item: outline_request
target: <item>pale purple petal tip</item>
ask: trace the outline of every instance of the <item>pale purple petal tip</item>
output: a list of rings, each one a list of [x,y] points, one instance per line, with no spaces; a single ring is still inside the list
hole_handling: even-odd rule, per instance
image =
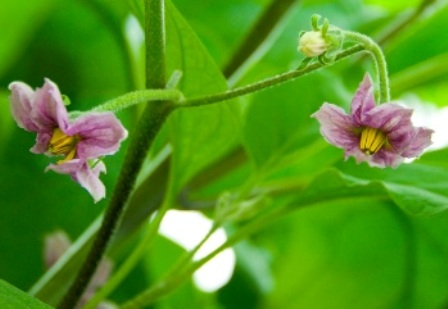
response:
[[[409,158],[416,157],[420,155],[423,151],[426,148],[432,144],[431,137],[434,132],[433,130],[419,127],[420,128],[416,128],[414,137],[413,137],[412,141],[407,148],[403,151],[402,155]]]
[[[99,174],[101,171],[105,171],[105,167],[103,163],[99,162],[93,170],[88,167],[87,163],[84,164],[81,169],[78,170],[75,176],[76,181],[78,181],[82,187],[84,187],[90,194],[93,198],[95,203],[104,198],[106,193],[104,185],[99,178]]]
[[[39,126],[37,126],[31,118],[30,114],[33,106],[34,96],[34,91],[26,84],[22,82],[14,82],[9,85],[9,89],[11,90],[10,103],[12,114],[19,127],[29,131],[35,132],[39,132]]]
[[[77,157],[84,159],[91,159],[114,153],[119,149],[121,141],[127,137],[127,132],[121,123],[113,113],[107,112],[105,113],[90,113],[79,117],[71,124],[66,133],[70,135],[74,135],[77,134],[81,136],[81,140],[77,146]]]
[[[348,148],[352,148],[358,144],[358,139],[352,131],[352,125],[350,117],[345,113],[343,109],[335,105],[327,103],[324,103],[322,107],[315,113],[311,116],[318,120],[320,124],[320,130],[322,135],[332,144],[338,147],[346,149]]]
[[[357,126],[362,126],[364,114],[375,107],[375,101],[373,91],[373,84],[369,74],[365,74],[364,78],[357,90],[352,101],[351,106],[351,115],[353,123]]]
[[[93,169],[91,169],[86,161],[79,159],[74,159],[63,163],[55,165],[56,164],[50,164],[45,171],[52,170],[58,173],[65,174],[70,174],[72,178],[88,191],[93,198],[95,203],[104,198],[105,196],[105,188],[104,184],[100,181],[99,176],[101,172],[105,172],[106,170],[104,163],[100,161],[97,163]]]

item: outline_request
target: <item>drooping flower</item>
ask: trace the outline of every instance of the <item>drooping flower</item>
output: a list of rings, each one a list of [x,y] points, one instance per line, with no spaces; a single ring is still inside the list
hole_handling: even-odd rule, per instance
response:
[[[345,150],[345,159],[352,155],[358,163],[365,161],[372,166],[382,167],[389,166],[396,167],[406,158],[413,158],[419,156],[431,143],[431,137],[433,130],[421,127],[413,127],[411,120],[413,110],[401,106],[395,103],[386,103],[379,105],[375,104],[372,81],[370,76],[366,74],[351,103],[351,112],[348,116],[343,109],[335,105],[326,103],[312,116],[319,121],[321,134],[332,144]]]
[[[49,156],[59,156],[63,158],[55,164],[50,164],[46,170],[53,170],[59,173],[68,174],[91,194],[95,202],[105,197],[105,187],[99,179],[99,174],[106,171],[104,163],[99,160],[102,156],[112,154],[119,150],[120,143],[127,137],[127,132],[113,113],[109,112],[87,112],[76,118],[70,119],[57,85],[46,78],[42,88],[37,88],[35,92],[26,84],[22,82],[13,82],[8,86],[12,93],[10,98],[12,114],[19,127],[31,132],[37,133],[36,144],[29,150],[37,154],[43,153]]]

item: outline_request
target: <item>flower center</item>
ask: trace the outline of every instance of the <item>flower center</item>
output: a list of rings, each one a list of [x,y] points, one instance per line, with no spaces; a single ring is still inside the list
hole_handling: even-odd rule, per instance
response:
[[[386,143],[387,139],[386,135],[381,131],[378,129],[367,127],[365,127],[362,131],[359,146],[360,148],[365,154],[370,155],[377,153],[383,146]]]
[[[76,154],[76,146],[80,139],[78,135],[70,136],[66,135],[61,129],[57,128],[52,131],[54,132],[50,140],[49,145],[49,150],[51,154],[58,155],[63,155],[66,157],[62,160],[60,160],[56,163],[60,164],[70,160],[74,158]]]

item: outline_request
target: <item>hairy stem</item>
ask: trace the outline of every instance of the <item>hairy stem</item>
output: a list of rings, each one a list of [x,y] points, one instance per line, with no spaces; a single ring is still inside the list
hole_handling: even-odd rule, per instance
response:
[[[73,309],[82,295],[95,271],[105,251],[116,228],[124,208],[134,186],[136,179],[148,150],[165,120],[173,109],[173,105],[166,101],[150,101],[145,109],[133,133],[132,137],[119,178],[103,220],[101,227],[82,267],[66,295],[57,308]],[[165,84],[165,56],[164,9],[163,0],[146,0],[145,5],[146,63],[146,88],[163,88]]]
[[[379,45],[369,37],[364,35],[360,33],[348,31],[343,31],[345,38],[352,41],[363,45],[365,49],[369,51],[373,58],[379,81],[379,85],[380,89],[379,94],[379,99],[380,103],[390,102],[390,88],[388,75],[387,64],[383,53]]]
[[[133,106],[133,105],[150,101],[177,101],[182,98],[182,94],[179,90],[175,89],[149,89],[131,92],[130,92],[123,95],[110,100],[94,108],[92,111],[113,111],[115,112]]]
[[[326,64],[318,62],[313,63],[299,70],[295,70],[281,74],[275,76],[249,85],[233,89],[226,92],[203,97],[190,99],[179,102],[179,107],[190,107],[207,105],[227,100],[276,86],[325,67],[333,64],[365,49],[364,45],[356,45],[337,54],[333,62]]]

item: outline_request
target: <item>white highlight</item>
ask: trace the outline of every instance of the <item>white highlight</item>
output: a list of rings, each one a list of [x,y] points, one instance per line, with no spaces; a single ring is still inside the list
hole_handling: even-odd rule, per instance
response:
[[[417,96],[413,95],[408,95],[404,97],[402,102],[408,107],[415,109],[412,117],[412,121],[415,126],[421,126],[429,128],[433,130],[432,140],[433,144],[426,150],[435,150],[443,148],[448,146],[448,135],[446,134],[448,123],[447,124],[448,114],[448,107],[440,108],[428,102],[422,102]]]
[[[185,211],[169,210],[160,225],[159,233],[175,242],[187,250],[192,250],[202,240],[212,227],[212,221],[200,213],[193,211]],[[196,286],[203,291],[208,292],[214,292],[226,284],[231,279],[236,261],[236,257],[233,249],[229,248],[221,252],[195,272],[193,276],[193,280]],[[194,260],[198,260],[212,252],[227,240],[226,232],[221,228],[215,232],[194,256]]]
[[[132,49],[134,54],[136,55],[140,52],[140,48],[144,42],[144,32],[137,19],[134,15],[129,15],[126,20],[125,23],[124,32],[125,30],[125,35]]]

